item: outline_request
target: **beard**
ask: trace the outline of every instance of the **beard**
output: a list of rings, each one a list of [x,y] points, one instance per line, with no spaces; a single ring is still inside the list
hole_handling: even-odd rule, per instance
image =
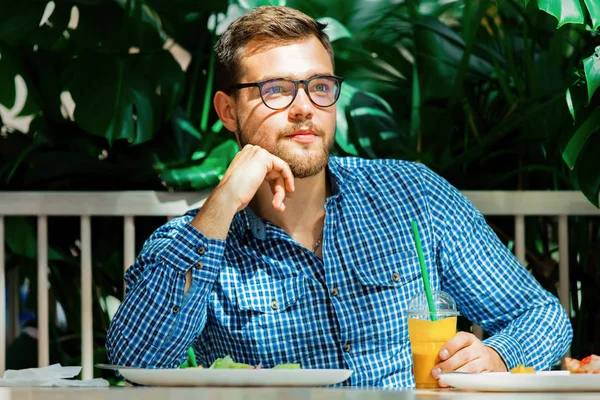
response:
[[[311,177],[319,173],[327,166],[334,141],[335,135],[333,134],[327,135],[325,131],[308,120],[296,123],[280,130],[276,135],[277,141],[273,147],[269,148],[263,145],[260,140],[252,140],[250,135],[241,128],[238,117],[238,131],[241,148],[248,144],[256,145],[264,148],[272,154],[280,158],[288,164],[295,178],[301,179]],[[304,151],[292,148],[290,140],[285,138],[287,136],[302,128],[310,128],[315,131],[318,135],[317,141],[321,139],[321,149],[316,151]]]

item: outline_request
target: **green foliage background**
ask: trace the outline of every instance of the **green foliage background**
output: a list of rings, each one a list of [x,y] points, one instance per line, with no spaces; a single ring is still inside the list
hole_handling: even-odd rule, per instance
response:
[[[19,116],[34,116],[26,133],[0,120],[0,190],[197,190],[217,184],[238,149],[232,135],[223,129],[212,108],[214,63],[213,44],[229,22],[256,6],[275,3],[297,8],[328,23],[336,55],[336,73],[346,78],[338,106],[338,122],[335,154],[373,158],[396,158],[422,161],[461,189],[550,190],[579,189],[597,207],[600,188],[600,106],[600,46],[600,9],[593,0],[531,1],[408,0],[404,1],[318,0],[259,1],[195,0],[0,0],[0,103],[11,110],[15,105],[17,75],[27,88],[27,97]],[[571,217],[571,278],[574,304],[572,315],[576,331],[573,354],[583,356],[599,350],[600,267],[599,254],[600,224],[597,219]],[[78,220],[58,217],[50,221],[51,296],[66,310],[67,327],[52,326],[52,359],[67,364],[79,363],[79,299],[73,297],[79,277]],[[121,223],[117,218],[94,219],[95,342],[98,362],[103,356],[103,342],[109,319],[102,306],[106,296],[122,297],[122,280]],[[527,223],[528,267],[546,288],[556,293],[557,271],[556,222],[550,218],[533,218]],[[20,280],[35,286],[35,245],[35,223],[27,218],[7,218],[8,268],[19,270]],[[9,348],[9,368],[35,364],[35,348],[23,334]],[[499,236],[510,245],[513,231],[511,219],[490,220]],[[162,221],[137,218],[138,250],[146,236]],[[191,59],[184,71],[172,54],[180,46]],[[76,104],[73,117],[66,111],[64,101],[67,92]],[[21,307],[35,310],[35,289]]]

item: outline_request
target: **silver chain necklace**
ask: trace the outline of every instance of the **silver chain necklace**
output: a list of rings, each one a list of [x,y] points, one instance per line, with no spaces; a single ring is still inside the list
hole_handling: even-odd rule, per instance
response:
[[[313,253],[316,253],[320,246],[321,246],[323,238],[324,232],[324,227],[320,235],[313,248]]]

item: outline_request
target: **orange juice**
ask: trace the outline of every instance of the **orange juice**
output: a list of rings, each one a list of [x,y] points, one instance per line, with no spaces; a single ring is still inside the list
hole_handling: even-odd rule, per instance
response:
[[[457,317],[450,317],[433,321],[423,319],[409,318],[408,323],[409,336],[412,348],[414,373],[417,388],[433,388],[437,387],[437,382],[431,375],[431,371],[434,366],[440,362],[439,356],[439,352],[444,344],[456,334]]]

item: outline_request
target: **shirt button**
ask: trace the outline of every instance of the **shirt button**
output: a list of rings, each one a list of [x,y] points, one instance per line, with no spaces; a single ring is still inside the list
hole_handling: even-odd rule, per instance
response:
[[[205,252],[205,247],[201,246],[197,248],[197,252],[198,254],[203,255]]]
[[[351,348],[351,345],[350,344],[346,344],[343,346],[343,350],[346,352],[350,352]]]
[[[180,310],[181,309],[177,306],[174,306],[172,309],[173,314],[177,314]]]
[[[203,263],[201,261],[197,261],[199,262],[196,262],[195,267],[196,269],[201,270],[203,267]]]
[[[271,307],[273,310],[277,310],[279,306],[279,303],[276,301],[272,301],[271,303]]]
[[[401,278],[399,274],[397,273],[393,273],[393,274],[392,278],[394,282],[396,282],[400,281],[400,277]]]
[[[338,290],[337,288],[333,288],[330,293],[331,293],[332,296],[337,296],[338,294]]]

